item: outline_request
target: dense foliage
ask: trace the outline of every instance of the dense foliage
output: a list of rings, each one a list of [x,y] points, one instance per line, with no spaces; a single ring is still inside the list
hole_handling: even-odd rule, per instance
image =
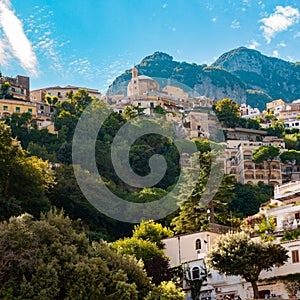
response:
[[[183,299],[182,292],[169,282],[163,282],[155,287],[143,269],[143,263],[137,261],[133,256],[123,255],[112,250],[103,242],[95,242],[91,244],[76,222],[72,222],[68,217],[64,217],[63,212],[52,211],[42,216],[41,221],[35,221],[31,215],[25,214],[18,217],[11,217],[9,221],[0,223],[0,255],[1,259],[0,276],[0,288],[2,295],[10,295],[16,299],[108,299],[116,300],[123,299],[131,300],[136,299],[160,299],[158,293],[162,293],[166,299]]]

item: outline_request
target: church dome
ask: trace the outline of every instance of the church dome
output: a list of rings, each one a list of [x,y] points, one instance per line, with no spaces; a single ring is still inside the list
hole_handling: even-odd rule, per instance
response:
[[[131,96],[144,95],[150,92],[158,92],[160,89],[158,82],[148,76],[142,75],[137,76],[137,70],[138,69],[134,68],[132,74],[132,78],[127,87],[127,96]]]

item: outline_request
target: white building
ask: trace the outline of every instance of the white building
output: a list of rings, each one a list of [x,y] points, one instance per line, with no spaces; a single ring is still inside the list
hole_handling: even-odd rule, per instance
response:
[[[241,116],[241,117],[246,119],[259,117],[261,114],[260,110],[257,108],[253,108],[249,105],[247,105],[244,103],[240,106]]]
[[[298,181],[275,187],[273,199],[261,206],[260,211],[260,215],[264,215],[267,220],[274,219],[276,226],[274,234],[276,238],[275,242],[280,244],[287,249],[287,253],[289,257],[286,263],[280,267],[275,267],[268,271],[261,271],[260,278],[258,285],[260,298],[265,298],[266,295],[272,295],[277,298],[286,299],[290,296],[286,290],[285,276],[300,273],[300,238],[292,240],[281,242],[281,239],[285,232],[300,229],[300,181]],[[173,267],[182,265],[184,269],[190,271],[190,279],[199,279],[205,267],[205,259],[209,250],[219,236],[229,228],[215,224],[211,224],[211,231],[188,233],[164,239],[165,249],[165,254],[170,257],[170,266]],[[243,299],[250,299],[254,296],[251,285],[239,276],[228,276],[221,274],[214,270],[208,270],[208,277],[201,290],[201,299],[221,299],[225,296],[229,296],[232,298],[239,296]],[[186,299],[191,300],[189,288],[185,283],[183,287],[186,292]],[[257,235],[254,239],[261,239]]]

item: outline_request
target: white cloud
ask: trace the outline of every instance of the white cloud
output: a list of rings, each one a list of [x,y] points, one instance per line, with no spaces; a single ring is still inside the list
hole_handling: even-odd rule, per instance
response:
[[[263,34],[268,44],[269,44],[272,38],[279,32],[285,31],[286,30],[291,26],[298,22],[300,15],[298,9],[290,6],[282,7],[284,6],[276,6],[275,12],[268,17],[262,19],[258,22],[264,23],[263,24],[259,29],[263,30]]]
[[[0,39],[0,65],[5,66],[7,66],[9,63],[10,56],[8,50],[9,47],[8,46],[5,42],[5,41]]]
[[[164,9],[168,6],[167,3],[164,3],[162,6],[163,10]]]
[[[211,19],[212,22],[216,22],[217,20],[217,18],[215,17]]]
[[[263,9],[265,8],[265,4],[261,1],[260,2],[259,0],[258,5],[260,5],[262,10]]]
[[[232,29],[236,29],[240,28],[240,24],[238,20],[236,19],[234,20],[233,20],[230,26]]]
[[[299,38],[300,36],[300,32],[297,32],[294,36],[294,38]]]
[[[5,36],[5,42],[2,41],[1,50],[3,53],[7,48],[12,53],[14,57],[18,59],[21,65],[29,74],[33,76],[37,76],[37,65],[38,63],[37,58],[33,50],[31,43],[24,33],[23,25],[21,21],[17,17],[10,7],[11,5],[9,0],[0,0],[0,29],[1,27]],[[6,41],[9,48],[3,46]]]
[[[286,47],[286,43],[282,41],[283,42],[281,42],[278,44],[276,45],[279,47]]]
[[[250,49],[255,49],[260,46],[260,43],[256,42],[258,41],[252,40],[250,44],[249,44],[246,46]]]
[[[279,54],[278,50],[274,50],[273,52],[273,56],[276,57],[280,56],[279,55]]]

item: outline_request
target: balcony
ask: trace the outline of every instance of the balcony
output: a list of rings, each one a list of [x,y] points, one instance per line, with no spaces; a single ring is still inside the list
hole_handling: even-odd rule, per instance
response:
[[[287,230],[287,231],[294,230],[300,228],[300,219],[289,219],[287,220],[283,220],[282,223],[282,227],[280,228],[279,226],[277,227],[279,231],[280,229]]]
[[[250,155],[244,155],[244,160],[248,160],[252,161],[252,156]]]

